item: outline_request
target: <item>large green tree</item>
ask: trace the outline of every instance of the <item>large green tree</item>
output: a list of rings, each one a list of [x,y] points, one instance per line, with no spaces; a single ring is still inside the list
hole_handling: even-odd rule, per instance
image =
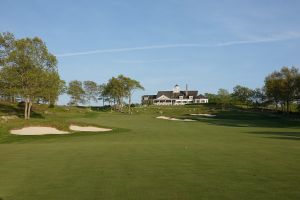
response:
[[[48,90],[44,90],[44,93],[42,99],[48,103],[49,105],[49,107],[54,107],[55,104],[58,99],[58,96],[66,92],[66,90],[67,90],[65,81],[61,80],[59,76],[58,72],[51,72],[53,73],[48,73],[45,77],[45,81],[47,89]]]
[[[130,115],[131,113],[131,108],[132,96],[134,92],[134,91],[139,90],[144,90],[144,88],[140,83],[139,81],[132,79],[131,78],[122,76],[122,81],[123,81],[126,94],[126,96],[128,99],[128,108]]]
[[[32,38],[14,39],[11,34],[2,34],[1,39],[2,41],[0,45],[2,50],[1,55],[1,73],[0,71],[1,85],[4,87],[5,93],[18,95],[24,99],[25,103],[24,115],[25,119],[29,119],[33,102],[38,98],[45,97],[46,91],[49,90],[47,79],[48,74],[57,73],[57,62],[56,57],[49,52],[44,42],[40,38],[36,37]]]
[[[5,33],[0,33],[0,68],[2,68],[5,64],[8,58],[10,53],[15,49],[14,42],[15,44],[15,38],[13,34],[9,32],[3,32]]]
[[[228,106],[231,102],[231,96],[228,90],[222,88],[220,89],[219,89],[217,94],[218,100],[217,102],[222,106],[222,110],[225,110],[226,106]]]
[[[300,75],[299,73],[299,69],[298,69],[294,67],[289,68],[287,67],[283,67],[280,72],[281,72],[283,81],[282,82],[282,92],[283,100],[285,101],[286,105],[286,111],[289,112],[290,112],[290,104],[295,100],[298,95],[298,90],[297,85],[298,79]]]
[[[98,85],[98,99],[101,100],[102,100],[102,106],[104,106],[105,102],[110,100],[109,99],[109,98],[105,92],[106,92],[106,84],[102,84]]]
[[[246,104],[244,105],[249,105],[251,103],[251,99],[253,95],[253,90],[247,87],[241,86],[242,85],[238,85],[233,88],[232,98],[233,97],[235,97],[233,98],[239,102],[237,103]]]
[[[5,100],[10,100],[14,98],[14,94],[10,84],[8,84],[4,73],[1,73],[1,70],[8,61],[8,59],[10,54],[14,49],[15,38],[13,34],[9,32],[3,32],[5,33],[0,33],[0,98],[1,98]]]
[[[280,73],[276,71],[272,73],[265,78],[265,88],[267,97],[275,103],[276,109],[276,110],[278,109],[278,105],[282,99],[282,85],[283,85],[282,81],[282,77]]]
[[[71,105],[78,105],[80,103],[84,103],[85,101],[85,91],[84,91],[82,82],[77,80],[72,80],[74,81],[69,82],[68,89],[67,88],[67,93],[71,98],[70,102],[68,103]]]
[[[116,76],[118,77],[113,77],[109,80],[104,89],[103,94],[111,99],[115,99],[114,100],[117,104],[116,103],[116,108],[121,111],[122,111],[124,98],[128,98],[129,102],[129,112],[131,112],[130,107],[132,95],[135,90],[140,89],[144,89],[142,85],[137,81],[128,77],[121,75]]]
[[[282,68],[279,72],[275,71],[269,75],[265,78],[265,84],[266,94],[269,99],[273,100],[275,104],[277,109],[278,104],[281,104],[284,109],[283,105],[285,105],[285,110],[290,113],[290,104],[298,97],[300,92],[299,85],[300,74],[299,73],[299,69],[298,69],[294,67],[288,68],[290,67],[282,67]]]
[[[113,99],[116,104],[115,107],[121,111],[122,111],[123,104],[123,100],[126,95],[126,92],[124,84],[121,76],[117,76],[119,77],[113,77],[110,79],[106,85],[104,93],[111,99]]]
[[[255,88],[252,92],[251,101],[255,107],[258,107],[266,104],[267,102],[266,100],[267,98],[265,94],[265,89],[263,88]]]
[[[93,81],[85,81],[83,82],[83,86],[85,93],[85,98],[87,103],[88,101],[88,103],[91,108],[91,101],[97,102],[97,97],[99,93],[99,88],[97,84]]]

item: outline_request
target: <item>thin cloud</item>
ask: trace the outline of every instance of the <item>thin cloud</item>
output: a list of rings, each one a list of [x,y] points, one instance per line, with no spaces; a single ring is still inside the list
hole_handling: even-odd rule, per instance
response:
[[[209,47],[206,45],[198,44],[194,44],[190,43],[192,44],[173,44],[161,45],[143,46],[139,47],[121,48],[111,49],[101,50],[87,51],[83,52],[79,52],[60,54],[55,55],[58,57],[65,57],[83,55],[87,55],[103,53],[110,53],[121,52],[125,52],[141,50],[145,50],[160,49],[170,48],[187,47]]]
[[[282,34],[278,35],[274,35],[266,38],[257,38],[249,40],[243,40],[224,42],[219,43],[215,44],[211,44],[205,45],[207,44],[192,43],[170,44],[160,45],[142,46],[138,47],[120,48],[109,49],[78,52],[59,54],[55,55],[58,57],[67,57],[84,55],[88,55],[106,53],[126,52],[144,50],[162,49],[173,48],[179,48],[198,47],[202,48],[215,47],[222,47],[238,45],[254,44],[263,43],[267,43],[276,42],[295,39],[299,39],[300,37],[300,33],[298,32],[289,32]]]
[[[267,38],[255,37],[254,39],[248,40],[233,41],[220,43],[215,45],[214,47],[230,46],[235,45],[251,44],[262,43],[266,43],[283,41],[287,40],[296,39],[300,38],[300,33],[298,32],[286,32],[288,33],[278,35],[274,35]]]

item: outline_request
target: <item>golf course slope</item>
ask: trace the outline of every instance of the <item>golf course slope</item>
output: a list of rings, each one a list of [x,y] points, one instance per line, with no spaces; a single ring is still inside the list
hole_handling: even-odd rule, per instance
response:
[[[207,112],[199,110],[194,111],[193,108],[177,107],[173,109],[167,108],[134,108],[132,114],[113,112],[95,112],[59,111],[43,116],[46,118],[33,118],[29,121],[24,121],[20,119],[0,124],[0,197],[4,200],[79,200],[102,199],[108,200],[157,199],[172,199],[196,200],[201,199],[218,200],[222,199],[265,200],[300,200],[300,186],[300,126],[299,121],[258,112],[236,111],[216,112],[216,117],[194,116],[188,114]],[[13,135],[8,132],[16,127],[40,126],[57,127],[57,130],[68,130],[70,124],[74,125],[91,124],[96,127],[114,127],[111,134],[101,134],[94,132],[76,134],[46,135],[42,137]],[[174,116],[174,118],[183,119],[187,117],[197,121],[190,123],[155,119],[162,111],[165,116]]]

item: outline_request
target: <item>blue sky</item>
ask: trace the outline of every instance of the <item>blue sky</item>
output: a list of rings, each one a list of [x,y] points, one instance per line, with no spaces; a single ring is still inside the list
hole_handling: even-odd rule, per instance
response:
[[[91,80],[101,83],[106,82],[110,77],[124,74],[140,81],[147,90],[135,94],[134,100],[139,101],[140,95],[156,93],[157,90],[171,90],[176,83],[184,88],[187,83],[190,89],[196,89],[202,93],[209,92],[215,92],[220,88],[231,90],[235,85],[239,84],[254,88],[262,86],[265,76],[269,73],[284,66],[300,66],[300,0],[225,0],[221,1],[181,0],[94,0],[79,1],[53,0],[18,0],[0,0],[1,9],[0,16],[0,31],[12,31],[17,38],[39,36],[45,41],[50,51],[57,56],[59,62],[58,66],[62,79],[67,81],[74,80]],[[59,102],[64,105],[69,99],[64,95]]]

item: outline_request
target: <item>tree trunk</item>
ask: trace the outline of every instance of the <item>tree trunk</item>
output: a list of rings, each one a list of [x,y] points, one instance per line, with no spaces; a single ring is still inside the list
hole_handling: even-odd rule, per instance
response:
[[[92,109],[92,108],[90,100],[88,100],[89,108],[90,112]]]
[[[279,102],[275,101],[275,107],[276,113],[278,110],[278,103]]]
[[[56,100],[54,100],[51,96],[51,95],[48,96],[49,102],[49,108],[54,108],[55,106]]]
[[[290,111],[290,102],[288,101],[286,103],[286,108],[287,106],[286,110],[288,114]]]
[[[115,106],[115,110],[119,112],[122,112],[121,103],[121,99],[118,97],[117,97]]]
[[[30,119],[31,113],[32,103],[29,99],[29,101],[28,105],[29,103],[28,108],[27,118]]]
[[[24,116],[25,121],[26,120],[28,119],[27,116],[28,111],[27,113],[28,107],[28,103],[26,99],[25,101],[25,105]]]
[[[112,101],[113,100],[109,99],[109,104],[111,109],[111,113],[113,110]]]
[[[129,108],[128,106],[129,110],[129,114],[133,114],[131,112],[131,96],[130,94],[128,100],[129,98]]]

